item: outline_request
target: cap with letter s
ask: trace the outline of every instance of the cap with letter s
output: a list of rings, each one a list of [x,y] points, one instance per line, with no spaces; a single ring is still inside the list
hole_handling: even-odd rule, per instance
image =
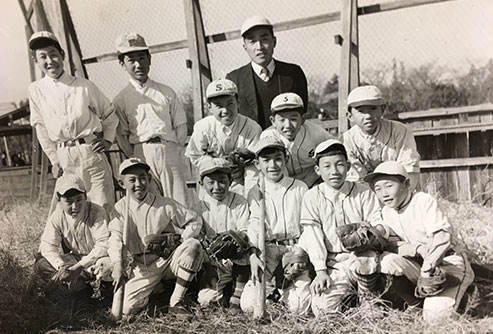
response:
[[[116,45],[117,51],[121,54],[129,53],[129,52],[149,50],[144,38],[140,35],[136,33],[132,32],[130,33],[125,33],[118,37],[116,41]]]
[[[228,79],[219,79],[211,82],[208,86],[206,90],[206,98],[208,99],[219,96],[235,96],[238,94],[238,90],[236,84],[232,81]]]
[[[289,109],[300,109],[303,111],[304,106],[302,98],[297,94],[289,92],[287,93],[283,93],[278,95],[272,100],[271,107],[271,112],[273,113]]]
[[[375,86],[371,85],[361,86],[356,88],[352,90],[348,96],[347,103],[348,107],[357,107],[367,105],[379,106],[384,104],[383,96],[379,88]]]
[[[240,33],[242,37],[251,29],[255,27],[262,26],[264,26],[272,28],[273,26],[269,20],[267,18],[259,16],[254,16],[249,18],[244,21],[241,27]]]

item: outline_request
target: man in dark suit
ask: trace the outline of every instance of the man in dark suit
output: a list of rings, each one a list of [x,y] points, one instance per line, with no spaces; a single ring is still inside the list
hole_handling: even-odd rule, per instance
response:
[[[301,67],[297,65],[274,60],[273,55],[277,40],[273,32],[273,25],[265,18],[256,16],[245,20],[240,31],[243,38],[243,46],[252,62],[229,73],[226,77],[237,84],[240,104],[240,113],[257,121],[264,130],[271,125],[270,116],[270,109],[272,100],[281,93],[288,92],[293,92],[299,95],[304,100],[305,112],[308,104],[307,80]]]

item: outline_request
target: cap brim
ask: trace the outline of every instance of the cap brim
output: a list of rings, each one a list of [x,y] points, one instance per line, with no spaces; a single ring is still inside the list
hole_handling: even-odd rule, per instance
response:
[[[332,144],[326,147],[319,152],[315,152],[313,159],[315,159],[319,156],[324,152],[328,150],[333,147],[337,147],[342,152],[346,155],[346,159],[347,157],[347,152],[345,146],[341,143],[339,143],[335,142],[337,143],[332,143]]]
[[[137,163],[130,165],[120,170],[119,173],[120,175],[124,174],[124,172],[130,168],[139,166],[144,168],[148,171],[150,170],[150,166],[144,163]]]
[[[59,47],[60,45],[57,39],[56,41],[55,39],[43,36],[41,36],[29,41],[29,47],[31,50],[35,50],[36,48],[36,44],[39,43],[44,40],[58,45]]]
[[[208,98],[208,99],[221,96],[235,96],[238,94],[235,92],[220,92],[222,93],[212,94],[206,97]]]
[[[244,37],[244,35],[252,29],[258,27],[266,27],[270,29],[274,28],[273,27],[272,25],[264,24],[257,24],[250,26],[247,28],[242,32],[241,31],[241,36]]]
[[[348,104],[349,107],[357,107],[367,105],[376,106],[380,106],[384,104],[384,103],[383,99],[377,99],[373,100],[370,100],[360,101]]]
[[[258,157],[261,152],[268,148],[277,148],[283,150],[285,153],[286,151],[286,147],[283,145],[276,144],[272,144],[263,147],[255,152],[256,157]]]
[[[225,167],[216,166],[216,167],[211,168],[203,171],[200,173],[200,177],[202,177],[213,173],[218,171],[223,172],[228,174],[232,172],[231,168]]]
[[[57,193],[61,194],[59,195],[61,196],[65,195],[69,190],[76,190],[82,193],[86,193],[86,190],[81,188],[77,186],[72,186],[67,188],[61,189],[57,189]]]
[[[131,52],[142,51],[149,50],[149,48],[147,47],[118,47],[117,50],[118,53],[123,54],[129,53]]]
[[[368,183],[371,184],[374,182],[375,178],[382,176],[396,176],[403,177],[406,179],[408,179],[409,178],[405,176],[397,173],[391,173],[376,172],[368,174],[367,175],[363,177],[363,180]]]
[[[284,105],[282,106],[276,107],[272,109],[271,108],[271,112],[275,113],[273,112],[288,111],[288,110],[290,111],[298,109],[301,109],[302,112],[304,109],[304,107],[299,105]]]

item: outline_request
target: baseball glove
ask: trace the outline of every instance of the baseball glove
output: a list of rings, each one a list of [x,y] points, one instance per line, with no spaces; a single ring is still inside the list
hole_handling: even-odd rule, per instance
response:
[[[214,258],[219,259],[238,259],[247,253],[250,248],[248,238],[246,234],[238,231],[230,230],[229,231],[217,234],[212,240],[208,246],[206,250],[209,255]]]
[[[424,298],[437,295],[441,293],[444,289],[444,284],[446,280],[446,273],[438,267],[436,267],[433,273],[430,277],[426,277],[420,276],[418,280],[417,285],[415,289],[415,296],[418,298]]]
[[[236,167],[234,168],[244,168],[244,167],[249,165],[253,162],[255,158],[255,154],[249,150],[245,148],[238,148],[230,153],[226,158],[229,161]]]
[[[181,244],[181,235],[174,233],[164,233],[160,234],[152,234],[148,235],[144,238],[144,242],[147,246],[146,247],[146,252],[158,255],[158,256],[166,258]]]
[[[309,258],[307,253],[303,249],[299,248],[295,248],[295,249],[291,251],[284,254],[282,258],[282,264],[284,272],[284,277],[288,280],[293,280],[300,276],[304,272],[308,269]]]
[[[363,253],[370,250],[382,251],[385,245],[385,241],[378,230],[366,224],[356,223],[351,223],[336,228],[336,232],[344,248],[348,251],[356,253],[356,254]]]

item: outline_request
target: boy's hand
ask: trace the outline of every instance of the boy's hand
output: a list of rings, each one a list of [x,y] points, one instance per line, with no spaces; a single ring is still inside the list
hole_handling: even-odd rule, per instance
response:
[[[264,265],[262,262],[255,253],[254,253],[250,255],[250,263],[252,278],[253,283],[257,285],[257,282],[261,282],[260,277],[260,271],[264,271]]]
[[[63,175],[63,170],[59,163],[54,163],[52,166],[52,171],[53,177],[58,178]]]
[[[114,265],[112,273],[114,292],[116,292],[117,291],[119,287],[124,285],[126,281],[126,274],[122,264],[118,263]]]
[[[91,143],[92,150],[97,153],[101,153],[109,150],[112,144],[112,143],[102,138],[97,137],[99,138],[94,139]]]
[[[330,277],[327,272],[326,270],[319,270],[321,271],[317,271],[315,279],[313,281],[310,286],[310,289],[313,294],[320,295],[327,289],[330,287]]]
[[[52,280],[58,282],[67,282],[69,279],[70,278],[69,265],[65,264],[61,266],[54,275],[53,274]]]

